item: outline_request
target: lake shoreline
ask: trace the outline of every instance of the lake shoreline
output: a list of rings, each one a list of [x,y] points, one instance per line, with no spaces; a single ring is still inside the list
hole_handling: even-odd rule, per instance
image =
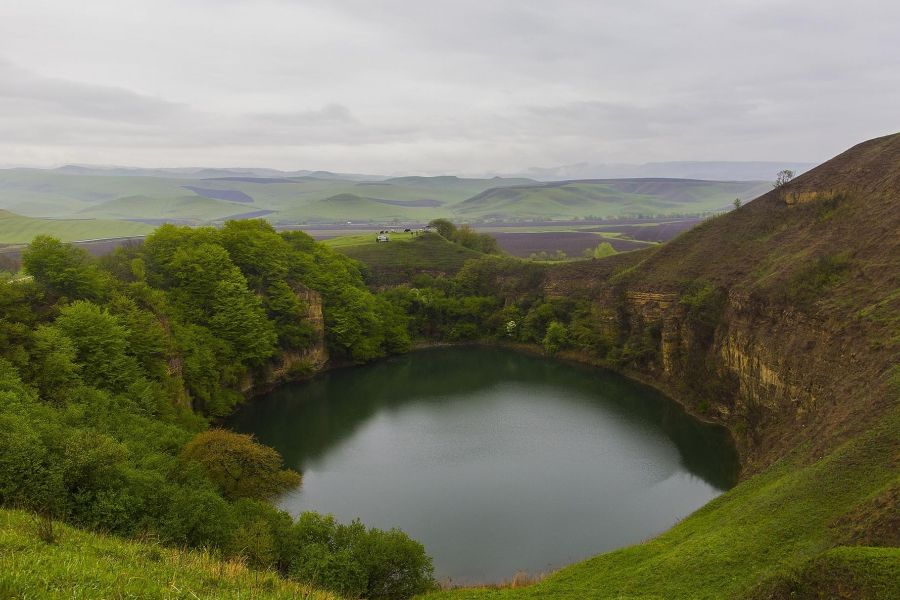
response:
[[[620,367],[581,352],[564,350],[549,356],[539,345],[517,342],[508,342],[500,340],[474,340],[455,342],[419,339],[414,341],[407,352],[385,356],[366,363],[330,360],[317,370],[301,376],[282,379],[252,388],[244,393],[244,401],[248,402],[286,384],[297,383],[313,380],[320,375],[339,370],[375,364],[393,357],[414,352],[438,348],[464,347],[469,346],[473,347],[502,348],[544,358],[583,365],[615,373],[654,390],[681,407],[684,412],[699,422],[719,426],[727,431],[738,457],[739,465],[738,481],[742,481],[745,461],[735,437],[735,433],[725,424],[693,410],[689,404],[682,399],[674,389],[635,370]],[[218,420],[222,423],[229,419],[230,415]]]
[[[729,433],[720,426],[701,422],[654,389],[607,369],[596,370],[571,360],[549,360],[540,351],[495,344],[430,344],[418,344],[413,351],[372,362],[359,369],[331,370],[311,380],[280,388],[239,410],[226,425],[278,450],[287,466],[304,474],[304,487],[279,498],[278,507],[295,516],[305,511],[331,512],[343,522],[358,518],[379,528],[399,527],[427,547],[442,575],[467,586],[500,581],[522,570],[534,573],[560,568],[601,552],[626,546],[661,532],[735,484],[737,461]],[[493,536],[504,536],[517,551],[497,554]],[[487,551],[475,561],[465,547],[473,539]]]

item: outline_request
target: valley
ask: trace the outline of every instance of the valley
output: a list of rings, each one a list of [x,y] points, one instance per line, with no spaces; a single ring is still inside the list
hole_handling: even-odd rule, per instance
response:
[[[900,225],[895,207],[900,186],[900,134],[869,140],[746,204],[698,223],[678,218],[498,225],[474,229],[439,220],[428,233],[392,232],[387,244],[343,225],[322,228],[323,243],[300,231],[277,231],[263,220],[238,220],[216,227],[159,226],[141,243],[124,244],[97,259],[50,238],[37,238],[21,254],[27,277],[4,281],[7,346],[1,366],[8,401],[0,413],[6,424],[0,500],[47,507],[41,480],[66,507],[36,523],[65,521],[88,531],[106,523],[118,536],[135,537],[137,521],[106,516],[129,495],[150,507],[154,492],[140,482],[149,477],[170,490],[168,504],[144,515],[143,525],[161,533],[163,545],[221,543],[221,570],[235,558],[308,586],[352,597],[375,597],[374,585],[397,585],[385,598],[738,598],[895,597],[900,579],[896,517],[900,381],[898,367]],[[300,476],[288,470],[261,473],[265,499],[217,477],[215,463],[202,462],[204,444],[224,444],[235,434],[215,427],[243,401],[250,412],[272,406],[257,396],[290,393],[286,383],[328,371],[297,389],[309,390],[352,366],[347,381],[390,363],[357,366],[421,348],[446,345],[430,356],[500,357],[503,347],[616,371],[675,400],[693,419],[686,440],[697,442],[699,421],[726,427],[741,467],[736,486],[723,485],[672,518],[699,508],[651,540],[622,537],[612,550],[564,567],[575,555],[525,573],[500,575],[519,555],[502,553],[497,572],[458,572],[437,591],[439,571],[424,547],[393,528],[396,518],[347,507],[343,519],[362,513],[384,529],[342,523],[316,513],[286,514],[267,501],[325,493],[355,464],[323,452],[296,462],[291,432],[270,438],[262,425],[242,425],[279,449],[268,464],[295,466],[310,477],[296,489]],[[588,235],[611,245],[613,255],[578,260],[522,259],[504,253],[485,231],[530,235]],[[62,591],[73,578],[57,566],[67,549],[33,548],[51,577],[39,584],[37,571],[15,566],[16,580],[0,575],[0,586]],[[348,410],[367,412],[359,393],[393,402],[404,395],[377,381],[352,384]],[[62,458],[68,440],[96,439],[103,453],[85,454],[86,468]],[[433,376],[416,376],[412,354],[402,366],[404,391],[421,385],[443,399]],[[322,436],[339,405],[324,404],[309,418],[306,437]],[[387,438],[410,435],[417,428],[397,411],[374,411],[398,425]],[[13,566],[15,539],[7,530],[0,538],[0,561]],[[362,448],[384,438],[362,425]],[[639,250],[616,252],[612,242],[644,243]],[[54,379],[30,366],[54,360]],[[294,506],[327,510],[340,504],[323,496],[320,504]],[[518,524],[518,549],[529,545],[528,528]],[[396,445],[362,452],[376,462]],[[423,455],[411,438],[410,473]],[[615,399],[637,407],[643,400],[616,392]],[[603,381],[602,370],[583,372],[592,385]],[[681,452],[681,465],[707,469]],[[409,514],[437,503],[416,504],[413,490]],[[24,517],[4,508],[8,524]],[[109,589],[124,590],[125,582],[105,581]],[[525,374],[554,367],[528,364]],[[392,551],[404,558],[387,567]],[[386,581],[384,572],[408,574]],[[487,422],[517,422],[494,415]],[[524,502],[533,485],[517,492]],[[264,543],[247,546],[247,534]],[[464,539],[447,556],[459,556]],[[370,543],[377,553],[359,554]],[[266,452],[251,446],[235,452]]]

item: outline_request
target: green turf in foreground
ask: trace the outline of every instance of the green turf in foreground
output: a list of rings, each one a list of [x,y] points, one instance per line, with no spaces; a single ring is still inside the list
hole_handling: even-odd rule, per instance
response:
[[[207,552],[166,549],[155,544],[125,541],[119,538],[81,531],[58,523],[53,526],[59,537],[55,544],[47,544],[38,537],[35,516],[24,512],[4,509],[0,511],[0,598],[58,598],[81,599],[134,598],[213,598],[244,599],[255,598],[329,600],[337,599],[331,594],[312,590],[302,585],[282,579],[272,573],[252,571],[235,562],[221,562]]]
[[[842,536],[833,526],[835,520],[900,481],[895,463],[900,443],[900,409],[871,430],[810,465],[795,457],[785,459],[714,500],[659,537],[645,543],[598,556],[562,570],[533,586],[517,589],[462,589],[429,596],[429,600],[546,598],[572,600],[591,598],[844,598],[900,598],[900,549],[841,548],[829,551]],[[819,587],[803,596],[777,595],[777,591],[791,585],[802,592],[812,579]]]

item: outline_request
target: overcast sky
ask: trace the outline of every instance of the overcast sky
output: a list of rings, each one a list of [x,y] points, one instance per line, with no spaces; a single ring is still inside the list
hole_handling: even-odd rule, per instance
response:
[[[268,166],[286,169],[322,169],[375,173],[458,173],[515,172],[532,166],[672,160],[770,160],[821,161],[859,141],[900,130],[900,1],[760,0],[603,1],[528,0],[268,0],[0,0],[0,164],[54,165],[73,162],[149,166]]]

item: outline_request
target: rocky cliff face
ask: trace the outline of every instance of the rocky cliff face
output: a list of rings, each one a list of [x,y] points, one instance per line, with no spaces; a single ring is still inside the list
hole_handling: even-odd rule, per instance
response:
[[[547,296],[591,301],[598,326],[623,348],[637,348],[613,365],[661,387],[698,415],[725,424],[734,434],[748,474],[760,469],[798,446],[816,456],[867,427],[900,401],[889,379],[900,358],[900,134],[863,143],[788,184],[726,215],[706,222],[655,251],[615,257],[616,261],[587,261],[549,270],[543,288]],[[714,291],[706,313],[690,301],[690,291],[700,285]]]
[[[269,389],[277,384],[321,371],[326,365],[329,359],[326,345],[322,298],[318,292],[299,285],[294,291],[306,308],[305,320],[312,326],[313,334],[311,343],[301,351],[283,351],[274,357],[270,367],[263,376],[257,375],[256,377],[249,375],[241,385],[241,392],[247,394]]]

